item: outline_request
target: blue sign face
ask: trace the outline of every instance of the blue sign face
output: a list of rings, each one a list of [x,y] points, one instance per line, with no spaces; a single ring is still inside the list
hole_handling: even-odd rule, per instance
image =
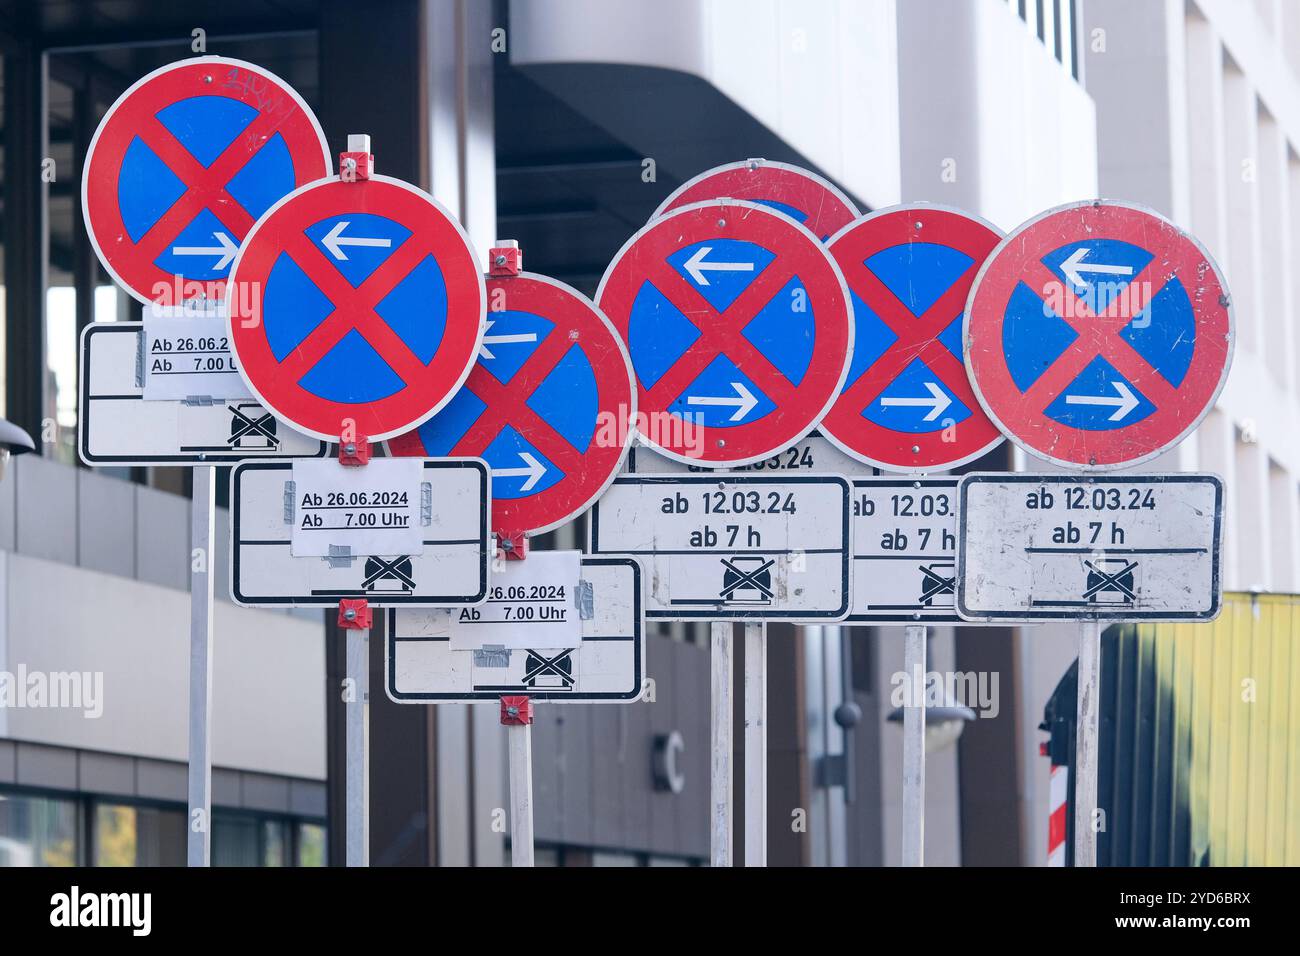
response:
[[[1109,238],[1069,242],[1038,260],[1094,315],[1112,308],[1124,322],[1117,333],[1143,361],[1173,389],[1181,386],[1191,366],[1197,339],[1195,314],[1188,293],[1176,275],[1156,290],[1141,290],[1142,308],[1126,311],[1127,300],[1139,292],[1132,284],[1154,258],[1150,252],[1138,246]],[[1079,318],[1061,314],[1074,306],[1062,296],[1038,293],[1022,280],[1007,302],[1002,330],[1002,344],[1010,376],[1020,392],[1028,392],[1079,341]],[[1058,386],[1041,412],[1057,423],[1086,431],[1109,431],[1140,423],[1159,409],[1134,379],[1121,372],[1100,352],[1079,371]]]
[[[817,332],[809,295],[799,275],[781,276],[751,318],[732,324],[727,321],[727,310],[774,265],[775,253],[753,242],[721,238],[687,245],[666,258],[667,264],[717,312],[719,318],[699,315],[676,289],[662,290],[647,278],[635,297],[630,314],[627,340],[634,370],[643,388],[651,391],[706,333],[717,338],[712,358],[670,396],[666,396],[665,410],[691,422],[725,430],[758,422],[777,410],[780,398],[802,383],[812,362]],[[765,363],[746,362],[750,375],[737,364],[751,349],[762,355]],[[742,347],[728,349],[728,339]]]
[[[953,306],[941,315],[934,312],[940,301],[966,274],[975,261],[969,256],[948,246],[929,242],[906,242],[876,252],[861,263],[907,311],[905,322],[890,324],[861,297],[862,283],[856,283],[852,290],[856,326],[854,352],[844,392],[848,392],[890,352],[892,356],[872,374],[877,379],[885,368],[892,377],[867,390],[875,396],[857,411],[867,421],[888,430],[917,435],[943,431],[970,418],[973,412],[944,378],[965,372],[951,363],[962,363],[962,306]],[[937,341],[942,348],[941,355],[929,346]]]
[[[531,424],[532,412],[569,447],[568,461],[589,451],[599,423],[600,407],[596,371],[582,346],[571,344],[549,368],[525,368],[531,358],[555,331],[555,323],[533,312],[508,310],[491,313],[477,363],[468,381],[445,408],[419,428],[418,433],[426,454],[434,456],[475,454],[485,459],[492,470],[494,499],[519,499],[544,492],[566,478],[566,465],[554,451],[548,456]],[[460,444],[491,407],[500,430],[488,439],[487,428],[478,438],[488,440],[486,447],[470,449]],[[513,409],[502,409],[500,398],[508,393]]]
[[[225,96],[210,95],[184,98],[156,112],[157,120],[196,164],[209,173],[231,148],[242,163],[210,185],[223,190],[238,208],[225,216],[221,202],[212,202],[190,212],[172,239],[152,261],[164,271],[203,281],[225,278],[247,228],[283,196],[295,189],[295,170],[289,148],[280,132],[273,133],[258,150],[246,158],[238,138],[261,113],[253,106]],[[185,179],[186,170],[175,169],[138,135],[127,146],[117,183],[117,201],[130,242],[139,243],[197,183]]]
[[[394,220],[375,214],[350,213],[327,217],[306,228],[305,235],[321,254],[305,266],[288,250],[280,253],[267,279],[263,311],[266,337],[275,361],[284,363],[336,312],[353,317],[355,324],[298,379],[299,386],[318,398],[347,405],[379,401],[400,392],[408,386],[407,376],[430,364],[442,343],[448,315],[448,296],[443,274],[431,253],[403,276],[385,280],[383,289],[368,287],[372,276],[411,237],[411,231]],[[420,364],[413,368],[404,353],[408,353]],[[332,270],[337,276],[322,275],[323,270]]]

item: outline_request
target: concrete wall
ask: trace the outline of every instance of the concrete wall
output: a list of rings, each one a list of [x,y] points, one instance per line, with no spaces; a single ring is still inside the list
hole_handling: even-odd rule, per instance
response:
[[[0,709],[0,738],[182,762],[187,755],[189,502],[183,498],[33,456],[17,458],[0,491],[0,670],[99,672],[103,675],[103,715],[89,720],[80,709]],[[217,766],[316,779],[324,779],[324,649],[321,613],[240,609],[229,602],[226,515],[220,512],[213,561],[215,580],[213,761]]]

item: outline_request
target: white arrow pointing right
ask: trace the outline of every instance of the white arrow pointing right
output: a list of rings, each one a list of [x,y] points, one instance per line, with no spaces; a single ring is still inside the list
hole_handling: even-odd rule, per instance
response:
[[[1066,395],[1066,404],[1101,406],[1115,406],[1115,411],[1110,415],[1108,420],[1113,422],[1122,420],[1126,417],[1140,404],[1139,400],[1133,393],[1126,384],[1120,381],[1114,381],[1110,383],[1119,397],[1100,396]]]
[[[704,261],[708,254],[712,251],[712,247],[702,246],[684,263],[684,267],[698,285],[709,286],[709,281],[703,272],[708,271],[738,271],[753,272],[755,263],[750,262],[708,262]]]
[[[1080,246],[1061,265],[1061,271],[1072,284],[1079,287],[1088,287],[1090,283],[1082,278],[1081,273],[1087,272],[1096,274],[1119,275],[1132,275],[1133,271],[1132,267],[1097,263],[1084,263],[1083,260],[1091,251],[1088,247]]]
[[[350,225],[349,221],[340,220],[321,241],[327,250],[339,261],[346,261],[348,257],[341,247],[345,246],[362,247],[391,247],[391,240],[383,238],[353,237],[343,237],[342,233]]]
[[[881,406],[922,407],[929,407],[930,411],[922,420],[928,422],[937,419],[940,414],[949,407],[953,400],[935,383],[927,381],[923,384],[930,393],[930,397],[892,397],[880,398]]]
[[[219,256],[218,260],[213,268],[219,270],[226,268],[237,254],[239,250],[238,245],[224,232],[218,231],[211,233],[219,245],[211,247],[192,246],[188,247],[173,247],[172,254],[182,256]]]
[[[685,404],[700,406],[713,406],[730,407],[734,406],[736,410],[732,414],[729,420],[733,422],[742,420],[758,403],[757,397],[741,382],[730,382],[738,397],[688,396]]]
[[[530,491],[544,475],[547,469],[536,457],[527,452],[520,452],[519,457],[525,463],[525,467],[505,469],[492,469],[493,477],[527,477],[521,486],[521,491],[526,492]]]

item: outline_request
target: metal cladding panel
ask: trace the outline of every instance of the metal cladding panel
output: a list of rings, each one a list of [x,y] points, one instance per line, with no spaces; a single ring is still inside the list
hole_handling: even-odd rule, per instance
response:
[[[1098,864],[1113,866],[1300,866],[1300,828],[1295,825],[1295,794],[1300,792],[1300,737],[1289,729],[1300,723],[1300,652],[1292,637],[1300,626],[1300,595],[1225,594],[1224,613],[1213,623],[1118,625],[1107,628],[1102,641],[1098,805],[1104,811],[1106,828],[1098,836]],[[1047,723],[1059,713],[1052,750],[1072,762],[1075,689],[1073,668],[1060,682],[1047,708]],[[1073,856],[1073,832],[1067,833],[1067,865]],[[1072,774],[1070,784],[1071,815],[1074,799]]]

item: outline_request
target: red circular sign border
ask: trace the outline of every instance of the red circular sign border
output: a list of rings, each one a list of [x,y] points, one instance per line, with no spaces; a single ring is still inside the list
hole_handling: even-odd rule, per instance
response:
[[[592,300],[565,283],[537,273],[522,272],[516,276],[487,278],[489,301],[497,288],[505,290],[507,306],[492,312],[517,309],[539,315],[556,322],[555,335],[567,324],[567,340],[578,342],[597,376],[598,402],[602,414],[610,410],[605,389],[610,385],[601,374],[609,369],[610,351],[621,359],[626,375],[626,390],[622,403],[628,414],[618,414],[619,398],[614,398],[614,414],[619,416],[620,441],[617,449],[598,446],[593,436],[593,448],[582,454],[585,464],[598,457],[606,473],[594,486],[572,481],[568,472],[558,484],[528,498],[492,499],[492,531],[503,536],[544,534],[566,524],[587,511],[610,486],[623,467],[631,445],[636,417],[636,395],[635,379],[625,345],[613,325]],[[393,455],[422,457],[427,454],[415,430],[388,439],[387,446]],[[463,386],[481,398],[473,385],[483,375],[491,378],[494,389],[506,389],[476,360]],[[453,456],[481,457],[483,450],[459,451],[464,435],[449,453]],[[555,319],[556,305],[573,311],[568,319]],[[543,300],[541,305],[517,304],[520,295],[531,301],[535,296]],[[594,338],[602,354],[588,352]],[[601,334],[608,336],[606,343],[598,341]],[[576,483],[582,491],[576,493],[571,490]],[[582,323],[589,334],[584,341]],[[593,471],[583,468],[583,477]]]
[[[825,438],[850,457],[892,474],[926,474],[951,470],[983,457],[1003,442],[1005,437],[987,416],[973,391],[962,359],[953,357],[961,367],[964,393],[944,379],[944,383],[975,415],[983,419],[990,433],[988,441],[974,451],[952,460],[928,460],[921,464],[889,460],[871,456],[864,450],[855,447],[835,434],[836,420],[842,417],[872,433],[887,436],[899,452],[911,455],[911,446],[916,445],[921,448],[918,458],[949,444],[942,441],[943,431],[918,434],[891,431],[860,416],[861,409],[841,411],[839,399],[818,427]],[[962,228],[981,229],[993,237],[990,253],[1005,235],[988,221],[956,207],[931,203],[914,203],[884,207],[850,223],[828,240],[827,245],[848,281],[850,275],[843,260],[848,252],[843,243],[870,222],[884,227],[886,219],[892,232],[895,218],[900,224],[921,221],[924,229],[933,220],[945,223],[959,222]],[[874,243],[869,247],[873,253],[905,241],[906,236],[890,236],[888,245]],[[860,254],[862,247],[856,245],[852,263],[865,270],[862,261],[869,254]],[[933,347],[947,349],[936,339],[932,339]],[[951,246],[966,255],[971,255],[967,249]],[[964,318],[964,310],[951,318]],[[978,256],[970,256],[978,263],[982,263]],[[837,254],[837,243],[842,253]]]
[[[466,257],[459,267],[437,258],[447,288],[448,312],[444,335],[426,370],[433,381],[445,372],[446,378],[431,407],[425,408],[426,400],[408,397],[409,384],[394,396],[379,401],[348,405],[310,396],[310,401],[329,407],[328,420],[354,420],[357,438],[377,443],[417,427],[444,407],[469,375],[481,345],[486,315],[486,290],[474,248],[460,223],[428,193],[405,181],[377,174],[364,181],[344,182],[338,175],[310,183],[281,198],[259,219],[243,243],[230,271],[230,285],[256,281],[257,291],[253,298],[237,291],[234,307],[227,310],[232,350],[238,359],[240,374],[256,398],[278,417],[303,433],[337,443],[341,429],[317,427],[325,420],[319,412],[299,419],[285,412],[280,402],[269,397],[281,391],[274,373],[278,368],[264,334],[251,340],[257,352],[251,356],[240,351],[242,328],[262,329],[260,320],[245,326],[242,309],[255,302],[256,313],[260,314],[267,275],[283,248],[259,245],[259,240],[278,215],[304,196],[336,190],[385,192],[392,187],[398,191],[389,193],[409,209],[423,212],[427,229],[437,231],[439,241],[455,239]],[[463,363],[447,352],[448,336],[456,327],[454,302],[469,278],[477,291],[478,318],[472,340],[457,341],[454,346],[465,352]],[[315,222],[340,214],[339,210],[302,212],[294,209],[287,230],[299,225],[298,233]],[[345,210],[395,217],[393,209],[381,209],[368,196],[360,209]],[[386,412],[390,405],[406,411],[394,414],[402,420],[375,422],[376,408]],[[273,366],[268,376],[273,388],[259,387],[249,372],[251,366],[259,377],[267,365]],[[396,220],[416,234],[419,226],[414,217]],[[247,265],[259,271],[258,279],[245,279],[241,270]],[[307,394],[293,382],[298,397]]]
[[[705,455],[696,457],[668,448],[641,432],[638,436],[639,442],[682,464],[721,467],[735,467],[760,461],[790,447],[813,431],[839,395],[847,373],[853,342],[852,305],[844,278],[825,246],[802,224],[773,208],[744,200],[723,199],[683,205],[664,216],[652,219],[626,241],[607,267],[596,292],[595,301],[627,344],[627,323],[632,299],[639,288],[612,293],[608,290],[619,269],[639,242],[658,231],[666,236],[675,220],[685,233],[697,221],[710,220],[714,238],[719,238],[717,222],[726,221],[728,230],[755,217],[796,231],[806,243],[798,252],[800,266],[825,265],[828,277],[834,279],[846,326],[844,330],[844,356],[832,390],[812,416],[798,416],[799,425],[776,441],[768,439],[757,448],[745,448],[759,444],[751,435],[761,434],[795,415],[787,408],[778,408],[757,421],[733,428],[698,426],[704,430]],[[657,413],[672,414],[647,407],[644,391],[633,366],[639,419]],[[709,457],[718,450],[715,439],[725,439],[728,447],[741,447],[739,457]],[[818,356],[816,351],[802,381],[817,373]],[[790,274],[801,276],[812,300],[811,279],[796,267]],[[607,307],[606,296],[620,297],[620,310]],[[676,243],[678,249],[700,240]],[[671,250],[658,260],[667,269],[666,259]],[[751,241],[748,237],[730,236]]]
[[[685,182],[664,200],[652,215],[653,220],[687,205],[724,198],[756,202],[767,198],[783,203],[781,198],[753,188],[753,183],[742,182],[740,189],[733,189],[731,185],[745,175],[765,172],[776,173],[778,190],[821,190],[840,206],[847,220],[836,214],[833,221],[842,223],[825,230],[824,234],[831,237],[846,225],[861,217],[861,212],[846,194],[825,178],[809,170],[790,164],[760,160],[746,160],[711,168]],[[803,223],[816,236],[823,235],[822,230],[813,228],[809,223]],[[803,209],[797,202],[788,202],[794,208]],[[815,221],[821,222],[820,212]],[[810,212],[809,222],[814,220]]]
[[[1235,347],[1235,313],[1222,271],[1203,243],[1154,210],[1137,204],[1103,200],[1089,200],[1060,205],[1031,218],[1011,232],[986,260],[972,287],[963,324],[966,364],[976,395],[991,420],[1017,446],[1034,457],[1074,471],[1105,472],[1139,465],[1161,456],[1191,434],[1214,406],[1227,380]],[[1009,394],[1021,394],[1011,381],[999,343],[1006,301],[1003,297],[1001,307],[988,321],[996,322],[998,345],[980,354],[977,349],[976,309],[985,307],[986,296],[1001,295],[1008,280],[992,270],[1000,264],[999,257],[1016,242],[1022,246],[1020,252],[1007,257],[1017,265],[1027,257],[1025,240],[1048,220],[1081,209],[1101,210],[1098,215],[1137,213],[1153,220],[1186,247],[1174,268],[1165,271],[1166,279],[1181,275],[1190,258],[1188,254],[1194,250],[1208,267],[1205,276],[1212,285],[1207,294],[1222,305],[1222,348],[1216,348],[1212,338],[1216,330],[1202,327],[1206,320],[1193,301],[1193,313],[1198,325],[1198,344],[1179,392],[1208,363],[1222,356],[1222,366],[1212,389],[1200,388],[1199,409],[1174,436],[1152,445],[1150,436],[1183,402],[1164,407],[1142,421],[1126,428],[1100,432],[1070,428],[1037,413],[1044,429],[1075,441],[1123,435],[1125,442],[1141,441],[1149,449],[1134,457],[1120,458],[1092,454],[1090,462],[1051,455],[1014,430],[1016,423],[1009,424],[993,410],[985,393],[991,388],[1003,388]],[[1102,232],[1102,236],[1131,243],[1131,228],[1127,231]],[[1153,263],[1159,258],[1159,247],[1141,246],[1153,252]],[[1206,349],[1200,347],[1201,332],[1206,332]],[[1057,237],[1053,249],[1068,242]],[[1195,285],[1185,285],[1192,300]],[[1012,288],[1023,273],[1014,274]],[[980,375],[991,376],[981,385]],[[999,369],[993,355],[1002,361]],[[1104,224],[1093,222],[1093,230]]]
[[[295,89],[280,77],[261,66],[239,59],[217,56],[203,56],[167,64],[140,78],[115,100],[99,123],[87,149],[81,180],[81,203],[83,224],[97,257],[110,277],[132,296],[146,305],[156,304],[171,305],[179,304],[148,295],[139,285],[147,284],[151,290],[165,284],[169,289],[182,288],[188,283],[198,283],[222,293],[234,267],[223,280],[186,280],[178,274],[166,272],[151,263],[118,267],[105,252],[96,232],[95,223],[100,221],[109,236],[115,229],[125,238],[126,232],[117,204],[116,189],[92,203],[89,185],[110,160],[115,166],[103,174],[116,185],[125,151],[135,136],[136,126],[127,122],[124,143],[114,143],[115,130],[109,124],[116,118],[130,119],[133,110],[150,108],[130,99],[167,75],[213,67],[230,67],[252,71],[273,84],[290,97],[310,123],[321,151],[322,164],[319,170],[299,172],[295,146],[300,149],[306,144],[296,142],[302,134],[295,135],[292,143],[286,135],[286,144],[295,163],[296,189],[333,173],[333,166],[327,140],[316,116]],[[242,95],[229,97],[260,109],[258,93],[245,87]],[[222,90],[204,84],[186,95],[220,95]],[[111,158],[98,151],[107,131],[113,150]],[[97,212],[102,205],[110,211],[104,214]]]

